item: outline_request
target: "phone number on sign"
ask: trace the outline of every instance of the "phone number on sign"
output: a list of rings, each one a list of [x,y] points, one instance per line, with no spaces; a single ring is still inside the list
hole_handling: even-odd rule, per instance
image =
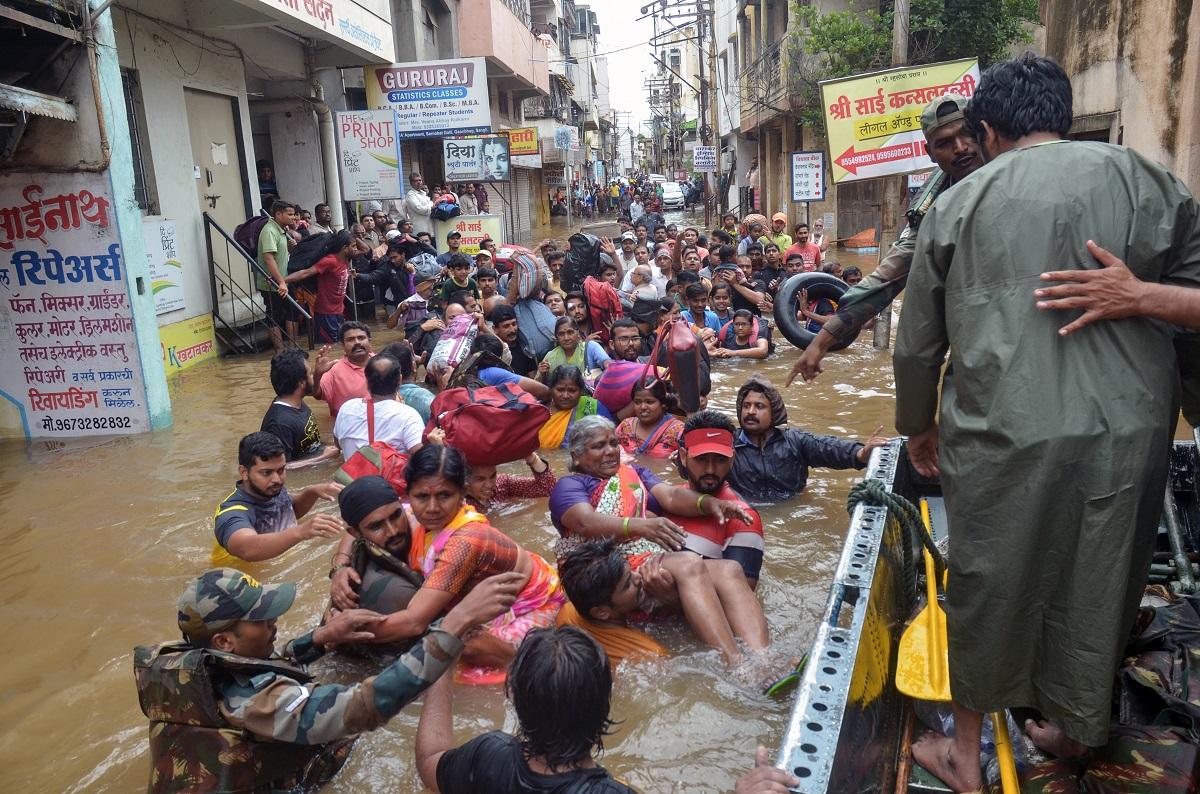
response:
[[[44,431],[102,430],[109,429],[128,429],[132,427],[130,417],[111,417],[107,416],[95,417],[67,418],[56,418],[49,416],[44,416],[40,425]]]

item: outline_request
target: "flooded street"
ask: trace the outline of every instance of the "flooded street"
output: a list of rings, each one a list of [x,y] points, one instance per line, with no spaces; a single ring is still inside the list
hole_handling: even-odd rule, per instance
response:
[[[223,360],[183,373],[172,382],[175,427],[161,433],[99,442],[0,446],[0,492],[7,519],[2,530],[7,562],[0,574],[0,631],[7,641],[0,662],[0,787],[7,791],[130,791],[144,788],[148,776],[147,723],[138,706],[130,661],[132,646],[176,639],[175,602],[187,582],[209,566],[213,511],[237,479],[236,448],[241,435],[256,429],[273,396],[268,380],[268,355]],[[763,698],[730,678],[714,653],[698,647],[686,632],[667,627],[665,642],[676,654],[664,662],[623,669],[616,682],[612,716],[620,721],[601,761],[616,775],[644,792],[731,790],[737,775],[752,763],[755,744],[777,745],[791,704]],[[844,497],[859,472],[816,471],[801,498],[763,510],[767,549],[760,591],[775,642],[790,654],[804,652],[823,608],[829,576],[836,564],[847,520]],[[864,439],[879,424],[891,431],[894,393],[889,353],[873,351],[866,335],[849,350],[831,357],[820,381],[785,392],[792,427]],[[412,750],[419,709],[414,704],[383,729],[360,739],[350,762],[327,791],[420,791]],[[281,558],[247,569],[262,580],[299,582],[297,605],[279,622],[280,642],[314,626],[327,600],[331,544],[307,542]],[[455,688],[456,737],[460,742],[489,729],[516,727],[499,688]],[[732,412],[736,388],[755,371],[781,384],[797,353],[782,339],[777,354],[765,362],[716,363],[711,406]],[[493,514],[494,523],[529,549],[551,557],[554,532],[544,500],[511,504]],[[345,681],[368,670],[359,662],[326,659],[314,667],[319,676]],[[329,477],[331,467],[290,474],[292,489]],[[311,402],[327,441],[331,425],[324,403]],[[840,255],[841,262],[872,269],[875,261]],[[396,335],[379,327],[374,340],[376,350]],[[566,457],[550,455],[555,472],[566,473]],[[561,225],[545,231],[562,238]]]

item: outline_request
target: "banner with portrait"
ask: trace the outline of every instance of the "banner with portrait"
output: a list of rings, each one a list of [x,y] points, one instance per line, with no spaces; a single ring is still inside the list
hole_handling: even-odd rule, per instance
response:
[[[511,175],[509,136],[498,134],[483,135],[463,136],[443,139],[444,177],[447,182],[509,182]]]

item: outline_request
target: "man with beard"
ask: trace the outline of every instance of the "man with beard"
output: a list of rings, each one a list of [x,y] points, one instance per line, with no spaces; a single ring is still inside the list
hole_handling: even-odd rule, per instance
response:
[[[1030,293],[1045,268],[1092,268],[1087,239],[1125,259],[1131,271],[1148,280],[1194,285],[1200,281],[1200,211],[1186,187],[1165,169],[1125,147],[1066,139],[1073,120],[1071,84],[1062,67],[1048,59],[1029,54],[988,68],[965,111],[966,122],[989,164],[936,202],[921,225],[895,351],[896,429],[907,435],[910,460],[921,475],[941,477],[954,552],[949,557],[946,609],[955,734],[914,742],[913,757],[957,792],[980,787],[979,755],[982,714],[1014,707],[1035,708],[1044,719],[1026,721],[1025,730],[1041,749],[1060,758],[1078,756],[1109,741],[1113,683],[1135,620],[1154,551],[1180,397],[1173,329],[1161,322],[1137,318],[1094,324],[1065,339],[1057,331],[1067,317],[1037,309]],[[995,225],[1022,229],[1019,241]]]
[[[277,557],[302,541],[317,538],[338,538],[341,533],[341,522],[328,514],[315,514],[300,520],[309,513],[318,499],[333,500],[341,489],[340,485],[329,482],[310,485],[291,495],[286,488],[286,461],[284,445],[275,435],[260,431],[243,437],[239,445],[238,457],[240,478],[233,492],[223,500],[214,515],[215,544],[212,555],[213,565],[224,565],[240,560],[256,562]]]
[[[336,456],[336,449],[324,446],[321,441],[320,431],[304,398],[313,392],[313,377],[307,352],[299,349],[288,349],[276,355],[271,361],[270,378],[276,397],[262,419],[260,430],[272,433],[283,442],[289,469],[312,465]]]
[[[373,353],[371,345],[371,334],[368,326],[361,322],[351,321],[343,324],[339,331],[339,340],[343,345],[344,357],[335,361],[331,359],[329,346],[323,346],[318,353],[314,374],[314,395],[328,404],[331,418],[336,419],[337,413],[343,403],[350,399],[368,396],[364,367]]]
[[[875,271],[843,295],[838,304],[838,310],[824,325],[796,362],[787,381],[789,387],[798,375],[808,382],[822,373],[821,361],[834,346],[851,342],[862,327],[892,303],[906,285],[922,219],[940,195],[982,166],[984,162],[977,143],[965,126],[964,117],[967,99],[949,92],[926,106],[921,116],[921,123],[929,154],[941,169],[931,174],[924,187],[913,201],[907,213],[907,225]]]
[[[818,435],[794,428],[781,428],[788,420],[787,411],[779,391],[764,379],[754,376],[739,388],[736,400],[737,415],[741,428],[736,436],[734,446],[735,453],[728,479],[736,491],[751,502],[757,503],[786,501],[799,493],[806,487],[810,465],[837,469],[862,468],[867,464],[872,449],[887,444],[887,439],[878,435],[883,426],[865,443]]]
[[[622,318],[614,321],[610,329],[609,354],[615,360],[636,362],[642,354],[642,335],[637,323],[633,319]]]
[[[742,506],[753,519],[750,524],[732,516],[722,524],[708,517],[694,517],[668,516],[686,532],[684,548],[708,559],[734,560],[740,564],[751,587],[756,587],[762,565],[764,546],[763,527],[758,513],[747,505],[727,481],[734,458],[733,442],[736,429],[726,414],[713,410],[704,410],[690,416],[685,422],[676,464],[680,474],[686,478],[689,488],[695,492],[734,502]]]

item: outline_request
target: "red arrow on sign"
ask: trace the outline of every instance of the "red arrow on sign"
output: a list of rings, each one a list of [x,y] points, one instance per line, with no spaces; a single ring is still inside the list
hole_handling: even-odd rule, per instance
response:
[[[852,174],[857,174],[857,169],[910,158],[923,154],[911,141],[892,146],[856,152],[853,145],[834,160],[838,165]]]

